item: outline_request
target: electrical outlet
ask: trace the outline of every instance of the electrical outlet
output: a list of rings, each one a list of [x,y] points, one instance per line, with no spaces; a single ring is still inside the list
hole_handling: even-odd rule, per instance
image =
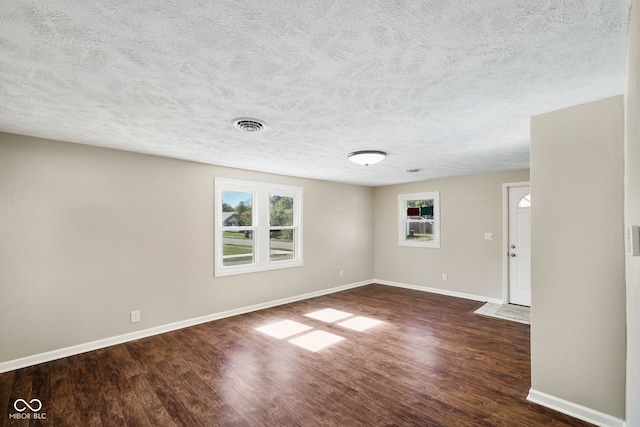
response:
[[[448,274],[444,273],[442,275],[442,280],[444,281],[448,281]]]
[[[344,274],[343,270],[340,270],[339,275],[341,277],[345,276],[344,275]]]
[[[130,322],[133,323],[139,322],[141,318],[141,314],[139,310],[135,310],[137,311],[131,311],[130,316]]]
[[[484,238],[486,240],[493,240],[493,233],[485,233]]]

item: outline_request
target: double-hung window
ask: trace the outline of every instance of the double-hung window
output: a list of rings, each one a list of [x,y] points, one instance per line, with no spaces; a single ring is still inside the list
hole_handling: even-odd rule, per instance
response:
[[[400,194],[398,197],[398,215],[399,219],[398,226],[398,237],[400,246],[407,246],[431,248],[440,248],[440,224],[439,191],[429,192],[406,194]]]
[[[287,186],[217,178],[215,184],[215,276],[221,276],[292,267],[302,266],[302,196],[303,192],[301,187]]]

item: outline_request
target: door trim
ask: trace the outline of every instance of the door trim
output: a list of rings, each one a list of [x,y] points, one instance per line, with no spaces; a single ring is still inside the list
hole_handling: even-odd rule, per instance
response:
[[[508,263],[509,243],[509,200],[508,196],[510,188],[518,187],[531,186],[531,181],[522,181],[518,182],[502,183],[502,204],[503,208],[502,223],[502,275],[503,289],[502,296],[503,304],[509,304],[509,267]]]

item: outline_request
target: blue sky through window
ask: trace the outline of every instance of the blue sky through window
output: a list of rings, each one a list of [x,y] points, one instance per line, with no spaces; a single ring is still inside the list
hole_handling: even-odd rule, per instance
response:
[[[243,201],[246,202],[252,199],[252,193],[243,192],[229,191],[223,191],[222,195],[223,203],[226,203],[233,207],[237,207],[239,203]]]

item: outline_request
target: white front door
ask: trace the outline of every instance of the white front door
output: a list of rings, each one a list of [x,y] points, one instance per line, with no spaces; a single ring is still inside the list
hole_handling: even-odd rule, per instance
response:
[[[519,186],[517,187],[509,187],[508,191],[509,214],[508,223],[508,251],[509,303],[527,306],[531,306],[531,197],[530,186]]]

